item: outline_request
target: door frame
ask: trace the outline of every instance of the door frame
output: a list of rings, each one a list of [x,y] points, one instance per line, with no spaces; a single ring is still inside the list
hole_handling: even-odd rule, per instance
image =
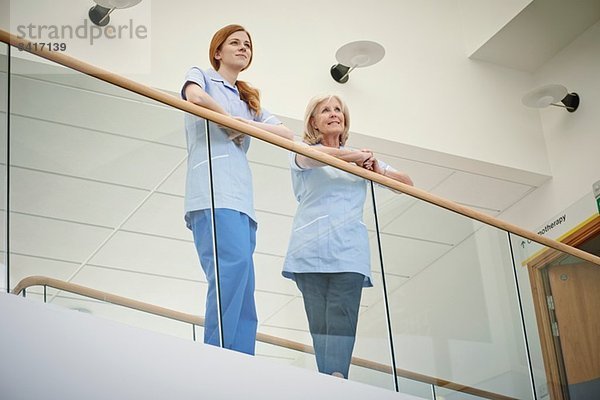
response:
[[[566,388],[561,379],[561,364],[557,355],[550,317],[550,311],[548,307],[546,287],[544,283],[544,269],[553,261],[561,257],[564,253],[548,248],[532,259],[527,264],[538,330],[541,346],[544,365],[549,388],[551,400],[567,400],[564,392]],[[600,214],[591,218],[558,241],[573,247],[578,247],[600,234]]]

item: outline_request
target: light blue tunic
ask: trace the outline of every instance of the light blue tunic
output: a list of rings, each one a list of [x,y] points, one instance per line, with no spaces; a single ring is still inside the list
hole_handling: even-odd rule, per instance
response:
[[[303,169],[295,163],[295,153],[290,153],[292,181],[295,196],[299,204],[294,218],[291,236],[282,273],[284,277],[294,279],[294,273],[323,273],[356,272],[365,276],[363,286],[371,288],[370,254],[368,232],[363,220],[363,210],[368,182],[361,178],[329,166]]]
[[[210,132],[215,200],[215,207],[237,210],[244,213],[256,222],[253,199],[252,177],[246,154],[250,145],[250,137],[246,136],[242,145],[236,145],[222,128],[211,122],[209,126]],[[185,123],[188,153],[185,200],[186,222],[188,212],[196,210],[211,208],[205,129],[205,120],[189,114],[185,114]],[[185,99],[185,87],[190,82],[196,83],[231,115],[247,119],[276,125],[281,123],[277,118],[264,109],[257,116],[240,97],[238,89],[225,80],[218,72],[212,69],[204,71],[194,66],[187,73],[181,95]]]

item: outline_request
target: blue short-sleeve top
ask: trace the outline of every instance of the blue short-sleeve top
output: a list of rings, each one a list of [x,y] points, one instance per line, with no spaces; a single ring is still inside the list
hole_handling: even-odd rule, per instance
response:
[[[256,221],[253,200],[252,177],[246,154],[250,145],[250,137],[246,136],[241,146],[237,145],[222,128],[209,121],[215,207],[233,209],[244,213]],[[205,120],[190,114],[185,114],[185,124],[188,153],[185,198],[185,212],[207,209],[211,206]],[[181,94],[185,100],[185,89],[188,84],[196,83],[232,116],[275,125],[282,123],[263,108],[259,115],[252,111],[246,102],[240,99],[240,94],[236,86],[231,84],[216,71],[212,69],[204,71],[197,67],[193,67],[187,72]]]
[[[290,153],[290,160],[293,190],[299,205],[293,221],[292,231],[282,273],[284,277],[294,279],[294,273],[322,273],[355,272],[364,275],[364,287],[371,287],[370,254],[368,232],[363,220],[363,210],[366,197],[367,181],[359,177],[329,166],[301,169],[296,162],[295,153]]]

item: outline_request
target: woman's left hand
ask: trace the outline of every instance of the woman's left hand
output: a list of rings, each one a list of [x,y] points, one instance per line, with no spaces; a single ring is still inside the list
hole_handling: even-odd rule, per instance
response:
[[[381,169],[381,164],[377,161],[379,160],[374,159],[373,167],[373,171],[379,174],[384,175],[385,175],[385,171],[382,167]]]

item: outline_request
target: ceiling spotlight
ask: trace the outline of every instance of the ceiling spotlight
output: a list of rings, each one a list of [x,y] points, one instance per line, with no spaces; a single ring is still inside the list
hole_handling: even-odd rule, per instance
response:
[[[380,61],[385,56],[385,50],[382,45],[371,41],[355,41],[344,45],[337,51],[335,56],[338,64],[332,66],[330,70],[331,75],[336,82],[341,83],[346,83],[349,78],[349,73],[356,68],[364,67],[372,65]]]
[[[93,0],[97,4],[89,10],[88,15],[91,21],[96,25],[100,26],[104,26],[108,24],[110,20],[109,15],[116,9],[122,9],[131,7],[142,1],[140,0]]]
[[[549,84],[533,90],[522,97],[522,103],[526,106],[536,108],[544,108],[550,106],[555,106],[564,108],[571,113],[576,111],[580,102],[580,97],[576,92],[569,93],[565,86],[557,84]],[[563,104],[558,104],[559,102]]]

